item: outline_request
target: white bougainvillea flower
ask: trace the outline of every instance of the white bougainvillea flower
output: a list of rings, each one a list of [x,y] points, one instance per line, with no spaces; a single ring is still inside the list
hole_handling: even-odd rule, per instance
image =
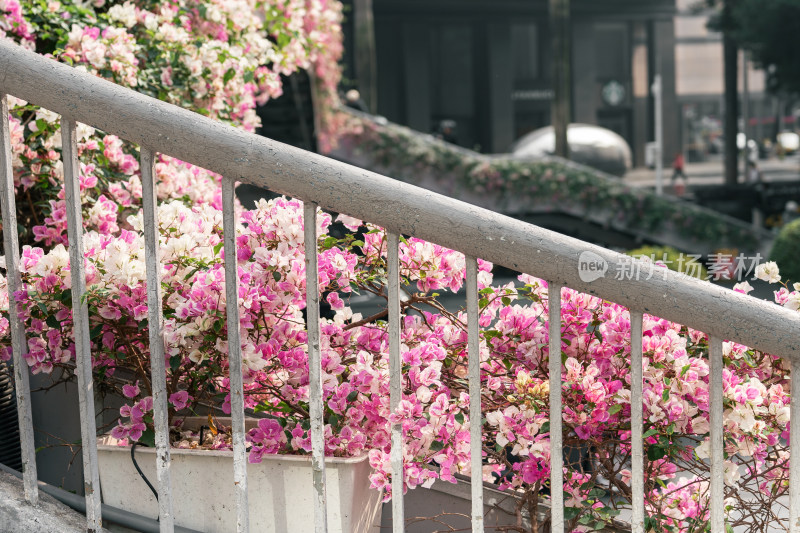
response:
[[[780,282],[781,278],[777,264],[773,261],[761,264],[756,267],[755,274],[755,278],[772,283]]]

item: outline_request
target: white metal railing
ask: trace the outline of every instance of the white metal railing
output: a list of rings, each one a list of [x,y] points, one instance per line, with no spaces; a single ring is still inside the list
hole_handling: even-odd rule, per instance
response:
[[[141,158],[151,351],[164,353],[157,245],[156,205],[153,167],[157,151],[224,175],[222,187],[235,489],[239,532],[248,532],[247,480],[235,248],[234,183],[242,181],[305,200],[308,334],[316,531],[326,532],[322,389],[319,346],[319,306],[317,286],[316,207],[320,206],[381,225],[387,229],[389,274],[390,405],[394,408],[400,400],[401,384],[398,241],[401,234],[416,236],[462,252],[467,256],[467,288],[470,413],[480,413],[477,257],[549,280],[550,354],[560,353],[560,293],[565,286],[616,302],[631,309],[632,339],[632,532],[644,533],[644,486],[642,436],[642,318],[646,312],[711,334],[711,532],[723,532],[722,338],[791,359],[793,376],[800,375],[800,317],[787,309],[668,271],[662,277],[619,281],[608,277],[589,283],[579,279],[579,254],[590,251],[606,262],[611,270],[629,262],[629,257],[308,152],[250,134],[124,88],[2,41],[0,49],[0,189],[9,292],[21,286],[6,94],[16,96],[61,114],[77,358],[88,531],[99,530],[101,519],[87,308],[79,299],[85,288],[81,243],[82,223],[79,201],[75,126],[78,121],[141,145]],[[13,304],[9,309],[24,466],[25,498],[33,504],[37,501],[36,467],[25,351],[25,332]],[[164,360],[154,355],[151,368],[154,393],[160,526],[162,532],[173,532]],[[552,449],[561,449],[561,359],[550,357],[550,428]],[[401,428],[392,428],[392,468],[394,532],[403,532]],[[552,532],[564,532],[562,454],[551,453]],[[790,532],[800,533],[800,461],[790,463]],[[481,416],[470,416],[472,472],[481,472]],[[483,532],[481,483],[473,483],[472,531]],[[791,424],[791,456],[800,458],[800,424]],[[791,420],[800,420],[800,394],[791,395]]]

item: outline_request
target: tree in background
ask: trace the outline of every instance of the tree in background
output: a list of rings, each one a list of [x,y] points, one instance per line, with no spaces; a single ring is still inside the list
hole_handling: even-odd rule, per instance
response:
[[[710,19],[709,26],[713,30],[722,32],[723,38],[724,88],[724,159],[725,185],[735,185],[738,181],[738,152],[737,143],[739,110],[738,97],[738,56],[739,48],[735,39],[737,20],[733,15],[736,3],[740,0],[707,0],[707,4],[719,8],[719,13]]]
[[[571,34],[570,29],[570,0],[550,0],[550,15],[552,35],[553,63],[553,81],[554,97],[551,113],[555,136],[555,154],[565,158],[569,157],[569,148],[567,140],[567,131],[570,120],[571,95],[570,84],[570,68],[571,64],[570,47]]]
[[[769,89],[774,92],[781,91],[792,93],[800,93],[800,58],[792,45],[800,34],[800,0],[771,0],[767,2],[760,0],[737,0],[732,7],[732,25],[731,34],[740,47],[748,51],[755,64],[767,72]]]
[[[723,32],[725,72],[725,107],[726,123],[725,129],[726,183],[735,183],[737,175],[737,151],[736,142],[738,111],[738,50],[745,49],[757,66],[766,70],[769,90],[774,93],[800,93],[800,57],[796,55],[791,44],[800,32],[800,0],[706,0],[707,5],[719,8],[719,14],[711,19],[709,28]]]

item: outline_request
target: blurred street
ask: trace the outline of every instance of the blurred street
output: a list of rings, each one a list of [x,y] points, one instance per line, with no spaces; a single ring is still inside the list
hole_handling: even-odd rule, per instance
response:
[[[776,182],[800,180],[800,156],[796,154],[781,159],[773,158],[759,160],[757,164],[764,182]],[[716,156],[708,161],[685,164],[685,172],[688,178],[687,187],[699,185],[724,185],[724,170],[722,156]],[[655,187],[656,181],[656,173],[654,169],[641,167],[633,169],[626,173],[623,178],[625,182],[635,186],[650,187]],[[664,172],[664,185],[665,191],[670,192],[673,169],[665,165]],[[744,171],[740,163],[740,170],[739,183],[746,183]]]

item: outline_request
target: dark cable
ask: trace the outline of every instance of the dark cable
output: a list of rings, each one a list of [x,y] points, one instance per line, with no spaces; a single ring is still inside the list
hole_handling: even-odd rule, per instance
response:
[[[131,447],[131,458],[134,466],[138,473],[150,489],[154,495],[158,502],[158,492],[149,481],[145,475],[140,468],[135,458],[135,448],[139,443],[135,441]]]

